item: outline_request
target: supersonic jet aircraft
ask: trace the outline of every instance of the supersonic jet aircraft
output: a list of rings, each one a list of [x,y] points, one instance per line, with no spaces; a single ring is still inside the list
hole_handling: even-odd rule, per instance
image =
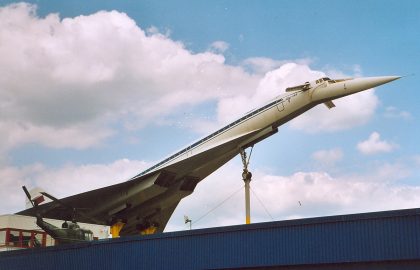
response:
[[[71,220],[76,209],[83,212],[77,215],[77,220],[81,222],[110,225],[114,236],[162,232],[180,200],[192,193],[199,182],[245,149],[274,134],[278,131],[278,127],[319,104],[323,103],[329,108],[335,107],[333,100],[365,90],[399,79],[399,75],[378,77],[352,78],[335,80],[328,78],[323,78],[286,89],[286,93],[275,98],[264,105],[248,113],[235,121],[166,158],[160,162],[130,179],[128,181],[64,198],[58,204],[56,200],[38,206],[38,211],[42,211],[43,217],[64,220]],[[36,216],[35,210],[30,208],[16,214]],[[62,205],[72,206],[63,209]]]

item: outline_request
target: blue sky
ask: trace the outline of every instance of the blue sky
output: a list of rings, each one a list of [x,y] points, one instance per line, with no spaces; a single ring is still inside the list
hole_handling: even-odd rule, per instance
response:
[[[0,139],[0,175],[0,195],[11,199],[0,208],[0,213],[16,212],[24,206],[20,185],[39,186],[61,197],[126,180],[157,161],[239,115],[266,97],[278,95],[288,86],[326,75],[333,77],[395,75],[410,75],[388,85],[338,101],[336,109],[317,108],[281,128],[278,134],[257,145],[254,150],[250,168],[255,172],[253,188],[276,220],[288,218],[413,207],[420,203],[419,95],[417,83],[420,69],[420,4],[416,1],[162,1],[35,1],[17,5],[10,1],[0,1],[0,69],[4,75],[0,82]],[[196,220],[241,186],[239,159],[235,159],[199,185],[195,193],[181,202],[167,230],[184,229],[181,217],[185,214]],[[242,223],[242,196],[237,194],[222,207],[193,226],[200,227]],[[254,221],[270,220],[254,197]]]

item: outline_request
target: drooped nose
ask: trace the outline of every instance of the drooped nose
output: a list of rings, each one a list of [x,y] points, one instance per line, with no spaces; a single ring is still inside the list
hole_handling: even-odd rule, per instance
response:
[[[345,82],[344,85],[345,90],[349,91],[349,92],[353,93],[365,90],[379,86],[398,79],[402,77],[399,76],[382,76],[378,77],[369,77],[357,78]]]
[[[349,95],[376,87],[380,85],[385,84],[398,79],[402,77],[398,76],[382,76],[380,77],[366,77],[350,79],[338,80],[332,83],[325,87],[319,87],[314,89],[311,93],[312,100],[316,102],[323,102],[326,100],[331,100]]]

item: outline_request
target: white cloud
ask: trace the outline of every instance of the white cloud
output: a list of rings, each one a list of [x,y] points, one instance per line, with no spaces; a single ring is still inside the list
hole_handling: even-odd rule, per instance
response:
[[[205,119],[193,119],[191,122],[191,128],[197,133],[203,136],[211,133],[221,127],[220,126],[217,122],[211,120]]]
[[[332,166],[343,158],[343,154],[342,150],[338,148],[333,148],[335,149],[325,150],[321,150],[317,151],[312,154],[312,158],[316,161],[322,165],[327,166]]]
[[[380,134],[377,132],[373,132],[369,137],[368,139],[357,144],[357,149],[362,153],[368,155],[380,153],[392,152],[394,150],[398,147],[396,144],[390,143],[384,140],[380,140]]]
[[[215,52],[216,53],[223,53],[229,49],[229,44],[227,42],[221,41],[214,41],[210,46],[210,50]]]
[[[375,172],[375,175],[370,177],[375,181],[386,181],[388,182],[397,181],[401,180],[410,176],[410,170],[406,165],[399,163],[388,163],[386,162],[377,168]]]
[[[356,64],[353,66],[353,72],[355,75],[355,77],[360,77],[362,74],[362,67],[360,65]]]
[[[390,106],[388,107],[387,107],[385,111],[384,116],[388,118],[398,118],[402,119],[407,120],[412,118],[412,116],[409,112],[402,110],[397,109],[396,107]]]
[[[270,58],[262,57],[251,57],[253,58],[248,58],[244,60],[242,64],[254,72],[261,74],[264,74],[268,72],[278,68],[282,65],[287,63],[287,60],[286,62],[284,61],[274,60]]]
[[[29,181],[26,177],[34,171],[38,171],[35,165],[34,166],[21,168],[9,167],[0,167],[1,186],[0,190],[0,194],[1,198],[4,198],[0,207],[0,214],[8,214],[25,208],[25,199],[26,197],[21,188],[21,186],[25,184],[25,181]]]
[[[121,159],[109,164],[92,164],[77,166],[71,165],[67,165],[57,169],[47,169],[36,175],[34,179],[38,185],[61,197],[67,196],[78,193],[115,184],[121,182],[126,181],[145,169],[151,164],[143,161],[130,160],[126,159]]]
[[[270,58],[264,57],[252,57],[245,59],[242,63],[242,65],[246,68],[250,69],[252,72],[260,74],[264,74],[275,69],[277,69],[283,65],[287,64],[288,63],[296,63],[302,65],[308,65],[313,61],[310,59],[306,59],[308,58],[303,59],[291,60],[275,60]]]
[[[92,125],[84,124],[73,125],[61,127],[57,127],[45,125],[34,125],[33,123],[17,122],[8,121],[1,123],[0,128],[0,152],[6,152],[16,146],[29,143],[39,143],[52,148],[62,148],[69,147],[77,149],[85,149],[89,147],[96,146],[102,141],[113,134],[113,131],[104,127],[100,127],[96,129]]]
[[[124,13],[113,11],[107,12],[101,11],[91,15],[60,19],[58,14],[50,14],[44,18],[37,17],[36,6],[22,3],[0,8],[0,51],[2,76],[0,78],[0,126],[8,126],[11,135],[28,138],[16,141],[4,140],[0,141],[0,149],[10,149],[18,144],[30,141],[48,146],[85,148],[96,145],[113,134],[110,125],[121,121],[126,128],[135,129],[142,127],[151,121],[165,116],[184,105],[193,106],[209,100],[215,100],[241,92],[249,92],[256,88],[259,77],[247,73],[240,67],[226,65],[224,56],[209,52],[195,54],[187,50],[181,42],[171,40],[168,33],[162,34],[155,28],[151,28],[146,32]],[[213,45],[220,49],[226,49],[228,44],[217,42]],[[85,139],[67,140],[70,133],[77,138],[88,137]],[[22,129],[17,122],[29,127],[29,131]],[[36,134],[48,134],[48,139],[44,139]]]
[[[81,149],[99,145],[115,133],[113,125],[119,123],[128,130],[139,129],[152,122],[164,122],[165,117],[185,106],[191,107],[211,101],[217,104],[217,120],[193,124],[191,128],[212,129],[234,119],[249,110],[282,93],[286,87],[324,76],[323,72],[309,69],[309,60],[302,59],[292,63],[259,57],[246,59],[242,66],[228,66],[220,53],[228,49],[229,45],[223,41],[216,41],[210,46],[214,52],[192,53],[180,42],[172,40],[168,29],[163,35],[155,26],[143,31],[126,13],[101,11],[91,15],[60,19],[59,14],[50,14],[43,18],[37,17],[36,6],[23,3],[0,8],[0,51],[2,75],[0,79],[0,128],[7,138],[0,141],[0,151],[7,151],[14,147],[27,143],[37,143],[49,147],[61,148],[66,147]],[[291,127],[309,132],[332,131],[345,129],[367,122],[376,108],[377,98],[372,90],[337,101],[337,108],[330,112],[320,107],[302,116],[291,123]],[[245,72],[247,64],[254,73]]]
[[[290,126],[292,129],[301,130],[309,133],[334,132],[348,129],[366,124],[372,117],[379,103],[379,100],[375,93],[375,89],[369,90],[335,100],[336,107],[330,110],[325,105],[321,104],[291,121]],[[325,68],[327,75],[333,78],[347,78],[351,77],[341,71],[327,66]],[[362,72],[361,65],[354,65],[352,69],[354,73],[354,77],[360,77]]]
[[[381,164],[374,167],[366,174],[343,175],[333,176],[326,172],[299,172],[285,176],[267,174],[258,170],[254,173],[251,187],[264,204],[274,220],[364,212],[416,207],[420,204],[420,187],[403,185],[396,181],[408,177],[407,167],[400,164]],[[183,223],[183,215],[187,215],[192,219],[194,228],[240,224],[244,224],[244,193],[243,189],[237,192],[243,185],[241,178],[241,168],[238,163],[234,164],[229,164],[209,177],[199,184],[194,193],[182,201],[170,221],[167,231],[188,229]],[[251,198],[251,216],[252,222],[270,221],[271,219],[252,193]],[[229,199],[217,208],[217,206],[229,197]]]
[[[115,184],[129,179],[148,167],[151,164],[142,161],[123,159],[107,164],[92,164],[76,166],[77,165],[67,165],[57,168],[50,168],[40,164],[35,164],[30,166],[20,167],[4,166],[0,168],[0,177],[2,180],[0,191],[0,197],[7,198],[4,203],[0,206],[0,213],[9,213],[18,211],[24,209],[25,201],[25,195],[20,187],[25,184],[28,189],[39,187],[59,198],[66,197],[75,194]]]
[[[306,65],[301,65],[294,63],[287,63],[278,68],[267,73],[265,75],[259,82],[258,86],[255,91],[242,91],[236,95],[221,99],[218,104],[218,118],[221,123],[225,123],[233,120],[248,111],[261,105],[277,96],[284,93],[284,89],[288,87],[309,80],[323,76],[322,72],[312,70]]]
[[[279,220],[292,218],[363,212],[401,208],[416,207],[420,202],[420,187],[403,185],[400,180],[404,179],[412,174],[413,167],[409,164],[390,164],[386,163],[373,166],[367,174],[340,175],[334,176],[326,172],[319,171],[299,172],[287,176],[268,174],[263,171],[255,170],[251,184],[253,191],[251,199],[252,221],[258,222],[271,220],[253,193],[258,196],[274,219]],[[21,189],[22,184],[30,188],[38,186],[59,198],[124,181],[130,178],[150,165],[142,161],[122,159],[108,164],[67,165],[57,168],[50,168],[40,164],[22,167],[6,167],[0,168],[0,176],[3,182],[0,191],[1,198],[6,198],[0,208],[0,213],[10,213],[24,209],[25,196]],[[239,224],[244,223],[244,198],[243,183],[241,175],[242,171],[239,159],[235,157],[235,161],[227,164],[200,183],[193,194],[181,201],[168,226],[167,231],[185,229],[182,216],[187,215],[193,220],[193,228]]]
[[[353,127],[362,125],[368,122],[372,117],[379,102],[374,90],[369,90],[335,100],[333,102],[337,105],[332,109],[328,109],[325,105],[321,104],[291,121],[290,127],[297,130],[301,130],[309,133],[332,132],[349,129]]]

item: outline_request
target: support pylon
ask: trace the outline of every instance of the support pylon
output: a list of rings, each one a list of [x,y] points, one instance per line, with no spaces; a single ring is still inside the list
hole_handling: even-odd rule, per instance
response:
[[[243,165],[243,171],[242,176],[243,180],[245,183],[245,210],[246,224],[250,224],[251,222],[250,207],[250,184],[252,176],[252,174],[248,169],[249,160],[252,153],[252,147],[251,150],[250,155],[247,160],[247,155],[244,149],[240,149],[240,153]]]

